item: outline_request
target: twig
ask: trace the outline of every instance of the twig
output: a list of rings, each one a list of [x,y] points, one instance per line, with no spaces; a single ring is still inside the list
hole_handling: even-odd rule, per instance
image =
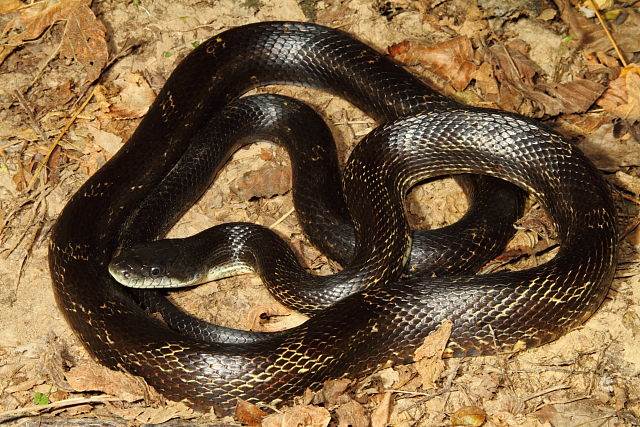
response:
[[[559,401],[550,401],[549,400],[548,405],[559,405],[571,403],[582,400],[591,398],[593,396],[589,395],[581,395],[583,396],[578,396],[570,399]]]
[[[636,219],[633,221],[624,228],[625,229],[620,232],[620,240],[622,240],[632,233],[639,225],[640,227],[640,219]]]
[[[454,388],[449,388],[451,389],[446,389],[440,390],[430,394],[425,393],[423,398],[419,399],[411,404],[411,405],[403,409],[402,412],[405,412],[430,400],[436,397],[441,395],[446,394],[448,399],[452,392],[460,391]],[[406,393],[413,395],[413,392],[407,392],[399,390],[398,391],[390,390],[384,390],[386,391]],[[443,409],[446,404],[446,400],[443,404]],[[416,394],[416,396],[420,396],[420,394]]]
[[[382,392],[386,392],[403,394],[407,394],[413,396],[421,396],[428,397],[432,398],[447,392],[451,392],[458,391],[458,389],[451,388],[440,391],[431,393],[411,391],[406,390],[394,389],[386,389]]]
[[[0,423],[21,417],[35,415],[56,409],[83,404],[98,403],[117,401],[121,401],[124,399],[106,395],[94,396],[86,398],[75,398],[62,400],[45,405],[35,405],[0,413]]]
[[[522,398],[522,401],[525,402],[532,399],[560,390],[562,390],[570,388],[571,387],[564,385],[566,386],[563,386],[553,387],[539,392],[529,396]]]
[[[20,263],[18,274],[16,281],[14,294],[17,295],[20,283],[23,276],[24,270],[27,260],[31,257],[35,244],[40,236],[44,226],[45,219],[47,208],[46,202],[48,194],[52,191],[52,187],[46,187],[43,192],[41,192],[34,208],[34,214],[32,218],[28,223],[34,226],[33,232],[26,248],[26,252]],[[39,210],[40,212],[39,218],[35,219],[35,217]],[[19,241],[14,248],[22,241],[21,237]]]
[[[616,415],[606,415],[598,418],[594,418],[590,419],[578,424],[576,424],[572,427],[579,427],[585,425],[590,424],[596,421],[607,420],[616,417]]]
[[[577,370],[558,368],[547,368],[543,369],[513,369],[509,371],[512,373],[537,373],[539,374],[549,372],[557,372],[564,373],[570,375],[583,375],[592,374],[594,371],[582,370]]]
[[[37,120],[33,111],[30,107],[29,103],[22,93],[16,90],[15,95],[21,105],[26,112],[32,125],[38,134],[39,134],[42,141],[46,143],[48,140],[48,136],[42,128]]]
[[[592,9],[595,13],[598,19],[600,24],[605,32],[617,54],[624,68],[625,67],[629,66],[625,59],[622,51],[621,51],[611,33],[605,23],[603,18],[600,13],[598,8],[593,0],[589,0]]]
[[[620,195],[624,198],[636,204],[640,205],[640,199],[634,197],[626,194],[624,192],[620,192]]]
[[[286,212],[272,224],[269,227],[269,229],[273,229],[277,226],[292,214],[295,210],[295,208],[292,208]]]
[[[61,48],[63,41],[61,41],[57,46],[53,53],[51,54],[40,68],[32,80],[29,84],[24,90],[27,92],[31,89],[40,78],[44,72],[44,71],[51,62],[58,54]],[[46,30],[48,31],[51,26]]]
[[[26,192],[30,192],[31,191],[41,172],[44,167],[48,162],[53,152],[58,146],[60,141],[74,122],[78,116],[84,109],[88,103],[93,97],[96,90],[98,86],[94,86],[94,87],[80,107],[76,111],[62,130],[58,135],[49,148],[48,152],[45,157],[42,161],[38,166],[29,183],[27,187]]]

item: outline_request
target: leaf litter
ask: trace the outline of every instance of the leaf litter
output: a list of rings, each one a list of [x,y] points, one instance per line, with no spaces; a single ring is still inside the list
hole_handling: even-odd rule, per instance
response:
[[[210,6],[179,1],[167,5],[148,1],[118,3],[65,0],[24,4],[13,1],[1,2],[0,28],[5,42],[0,49],[0,199],[2,218],[0,281],[1,320],[6,326],[0,333],[0,420],[21,420],[26,425],[34,418],[64,425],[73,418],[93,418],[106,423],[161,423],[173,419],[208,425],[215,423],[213,414],[200,414],[158,396],[138,379],[99,367],[84,350],[55,307],[46,260],[48,230],[72,193],[126,141],[171,70],[193,45],[225,28],[266,19],[314,19],[318,22],[348,31],[396,58],[447,95],[475,105],[500,108],[543,119],[572,138],[606,174],[614,190],[620,212],[621,246],[620,267],[609,298],[588,323],[550,345],[516,354],[466,359],[439,359],[443,343],[430,348],[433,361],[390,367],[359,381],[342,379],[328,382],[319,393],[309,392],[273,415],[273,408],[241,409],[235,422],[271,425],[407,426],[412,425],[633,425],[640,415],[639,383],[640,286],[638,271],[640,190],[638,137],[639,105],[640,19],[636,1],[619,1],[600,6],[603,18],[625,59],[619,57],[588,4],[566,0],[498,2],[492,1],[333,1],[297,3],[291,0],[279,3],[222,1]],[[291,208],[288,160],[282,150],[263,143],[239,151],[220,175],[215,185],[171,233],[190,234],[218,222],[245,220],[275,227],[306,260],[312,270],[325,275],[340,267],[327,260],[304,239]],[[203,318],[234,326],[270,330],[303,322],[268,296],[256,277],[241,277],[175,294],[172,298]],[[320,110],[332,123],[343,161],[354,142],[375,124],[351,105],[323,93],[284,87],[276,91],[296,95]],[[456,220],[465,209],[460,188],[440,180],[414,190],[408,204],[412,221],[435,228]],[[509,250],[524,255],[506,263],[509,269],[544,261],[546,247],[553,244],[542,213],[532,210]],[[47,150],[76,110],[78,116],[47,159]],[[122,56],[107,70],[108,59],[132,43],[142,48]],[[78,110],[92,83],[102,83],[84,109]],[[34,407],[32,400],[37,391],[53,403]],[[242,411],[252,413],[253,421],[243,418]]]

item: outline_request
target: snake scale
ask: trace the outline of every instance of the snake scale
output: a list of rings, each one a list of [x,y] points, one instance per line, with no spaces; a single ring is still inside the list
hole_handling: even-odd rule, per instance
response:
[[[462,106],[439,95],[384,56],[341,31],[307,23],[267,22],[235,28],[214,36],[187,56],[173,73],[138,128],[121,150],[82,186],[65,207],[52,231],[49,260],[57,303],[85,346],[101,363],[140,375],[167,397],[201,409],[216,408],[229,413],[238,397],[254,402],[278,403],[326,380],[348,374],[362,375],[385,363],[408,361],[427,335],[448,318],[454,325],[446,356],[475,355],[518,350],[548,342],[586,320],[603,301],[614,273],[616,254],[615,209],[605,180],[583,154],[557,133],[528,118],[499,111]],[[121,233],[132,212],[179,160],[187,142],[208,117],[251,88],[269,83],[291,83],[325,89],[342,96],[385,124],[375,129],[356,146],[344,170],[344,181],[359,190],[344,193],[357,234],[354,256],[374,259],[375,267],[366,272],[375,283],[334,303],[301,325],[253,343],[205,342],[186,337],[147,316],[130,293],[111,277],[106,268],[123,239],[136,241],[161,235],[170,224],[171,212],[158,212],[126,239]],[[411,248],[411,234],[404,216],[403,199],[408,189],[425,179],[441,174],[480,173],[511,181],[529,192],[550,212],[561,244],[553,260],[529,270],[488,274],[397,279]],[[376,196],[369,198],[358,195],[366,189]]]

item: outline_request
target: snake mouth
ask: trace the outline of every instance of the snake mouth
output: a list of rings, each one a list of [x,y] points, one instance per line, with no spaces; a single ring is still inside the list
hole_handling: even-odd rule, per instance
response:
[[[111,276],[117,281],[125,286],[137,288],[142,286],[138,286],[138,281],[131,272],[132,266],[122,263],[117,262],[114,258],[107,268]]]

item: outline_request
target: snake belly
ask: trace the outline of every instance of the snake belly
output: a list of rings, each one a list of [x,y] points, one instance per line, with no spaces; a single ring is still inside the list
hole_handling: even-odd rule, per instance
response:
[[[76,193],[64,209],[52,231],[49,259],[57,304],[88,350],[107,367],[124,369],[141,376],[170,399],[181,400],[196,408],[230,411],[239,397],[252,402],[277,403],[320,385],[324,380],[350,374],[359,376],[384,363],[410,360],[415,348],[447,318],[454,326],[446,354],[451,356],[474,355],[516,350],[548,342],[587,319],[603,301],[612,279],[616,256],[615,211],[608,187],[596,168],[569,142],[537,122],[513,114],[461,106],[434,93],[400,67],[343,32],[308,23],[269,22],[249,25],[226,31],[199,46],[176,69],[127,144]],[[533,194],[552,216],[561,244],[555,259],[529,270],[481,275],[395,280],[402,267],[392,266],[371,272],[379,284],[349,296],[322,311],[302,325],[253,344],[206,343],[182,336],[147,316],[129,294],[108,275],[107,266],[119,242],[128,213],[144,198],[146,192],[162,179],[184,151],[184,144],[208,116],[253,86],[272,83],[293,83],[323,88],[342,95],[377,119],[396,119],[373,131],[355,149],[344,171],[345,182],[378,191],[376,199],[351,201],[357,194],[345,193],[357,234],[380,230],[377,243],[357,242],[356,253],[379,253],[382,267],[385,260],[406,257],[411,241],[401,202],[408,189],[423,179],[444,174],[473,173],[492,175],[513,182]],[[149,228],[135,238],[158,232],[150,218]],[[395,241],[379,251],[380,241]]]

